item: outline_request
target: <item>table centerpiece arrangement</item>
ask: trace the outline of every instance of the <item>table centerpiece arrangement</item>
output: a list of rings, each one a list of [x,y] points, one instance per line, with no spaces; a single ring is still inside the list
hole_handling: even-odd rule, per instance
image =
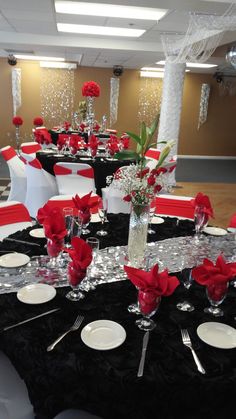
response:
[[[168,171],[164,163],[174,143],[175,142],[167,142],[163,141],[166,145],[161,152],[155,168],[151,170],[150,168],[146,166],[148,161],[145,156],[146,152],[153,147],[157,147],[157,143],[152,140],[158,126],[159,116],[157,116],[150,127],[146,126],[145,122],[141,122],[140,137],[134,133],[127,131],[127,135],[135,141],[136,145],[136,150],[123,150],[114,155],[120,160],[130,159],[134,159],[136,163],[127,167],[126,170],[118,170],[114,176],[113,181],[113,185],[124,193],[123,200],[131,203],[131,208],[128,243],[128,256],[130,265],[136,267],[142,267],[143,265],[147,236],[147,232],[149,219],[150,205],[162,188],[167,188],[167,177]]]

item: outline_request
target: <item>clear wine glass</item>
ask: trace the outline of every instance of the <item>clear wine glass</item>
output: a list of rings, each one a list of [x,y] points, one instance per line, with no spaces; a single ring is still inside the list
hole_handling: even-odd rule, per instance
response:
[[[49,238],[47,238],[47,242],[46,246],[47,248],[47,252],[50,257],[50,260],[48,264],[47,263],[47,267],[54,268],[56,268],[58,265],[58,259],[64,245],[64,240],[62,239],[63,240],[54,241]]]
[[[196,206],[195,209],[194,213],[195,231],[195,237],[196,241],[199,241],[200,237],[200,233],[201,233],[204,227],[207,223],[206,216],[203,210],[204,210],[204,207],[202,206]]]
[[[92,257],[93,255],[92,261],[90,265],[87,270],[87,274],[85,279],[84,280],[82,285],[84,290],[87,291],[92,290],[90,289],[95,289],[99,282],[98,279],[98,270],[96,264],[97,254],[99,249],[100,243],[98,238],[94,237],[90,237],[86,239],[87,244],[91,247],[92,251]]]
[[[84,235],[86,235],[90,233],[90,230],[87,228],[90,222],[91,216],[90,212],[88,209],[85,213],[84,211],[78,210],[78,216],[81,220],[82,226],[81,234]]]
[[[152,234],[151,235],[156,233],[154,229],[152,227],[152,220],[155,213],[156,208],[156,204],[155,201],[152,201],[150,205],[149,216],[149,221],[148,234]]]
[[[151,318],[156,312],[159,306],[161,301],[161,297],[153,294],[147,291],[138,290],[138,300],[140,311],[143,316],[141,319],[136,320],[136,325],[142,330],[149,331],[153,330],[156,326],[156,324]]]
[[[73,222],[71,232],[71,238],[75,237],[79,237],[81,236],[82,228],[82,221],[80,217],[78,216],[78,212],[75,208],[74,213]],[[75,213],[77,212],[77,214]]]
[[[228,282],[226,283],[213,283],[207,286],[206,289],[206,294],[211,306],[204,309],[205,314],[206,313],[211,314],[216,317],[220,317],[224,315],[223,311],[219,306],[224,300],[226,298],[228,287]]]
[[[98,205],[98,213],[101,220],[102,227],[101,230],[97,231],[97,233],[96,234],[100,236],[106,236],[108,234],[107,231],[105,231],[103,227],[104,227],[104,223],[106,219],[107,209],[107,201],[105,198],[104,200],[100,199]]]
[[[71,235],[71,231],[72,233],[74,219],[73,216],[73,208],[69,207],[65,207],[64,209],[63,207],[63,213],[65,220],[66,227],[67,233],[66,237],[65,238],[65,247],[68,248],[70,247]]]
[[[192,285],[193,282],[192,271],[191,269],[182,269],[181,272],[181,276],[182,282],[186,290],[190,290],[189,289]],[[185,311],[190,312],[194,310],[195,308],[192,303],[187,300],[184,300],[184,301],[177,303],[176,307],[181,311]]]
[[[84,298],[85,297],[83,293],[81,292],[80,288],[80,284],[82,280],[80,272],[79,272],[73,267],[73,263],[72,262],[68,264],[68,269],[67,274],[68,272],[68,282],[72,289],[73,290],[69,291],[66,295],[66,298],[72,301],[78,301]]]

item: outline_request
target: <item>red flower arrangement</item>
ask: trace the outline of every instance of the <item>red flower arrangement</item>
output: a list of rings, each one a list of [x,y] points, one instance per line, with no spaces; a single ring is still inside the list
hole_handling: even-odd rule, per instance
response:
[[[40,117],[35,117],[33,120],[33,124],[36,126],[42,126],[44,123],[43,119]]]
[[[22,125],[23,123],[23,119],[19,116],[14,116],[12,120],[12,123],[16,126],[18,127]]]
[[[92,81],[87,81],[89,82],[85,82],[82,87],[82,94],[83,96],[98,97],[100,96],[100,87],[96,82]]]

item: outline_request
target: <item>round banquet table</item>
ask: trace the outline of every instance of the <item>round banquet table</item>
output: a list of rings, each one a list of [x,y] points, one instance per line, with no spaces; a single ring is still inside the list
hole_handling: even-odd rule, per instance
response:
[[[76,130],[74,130],[67,132],[63,130],[59,131],[51,130],[49,130],[49,132],[51,136],[53,144],[57,145],[57,142],[59,134],[66,134],[71,135],[76,134],[82,137],[83,137],[86,142],[88,141],[88,134],[86,133],[80,132]],[[110,135],[108,134],[98,133],[100,134],[95,133],[96,136],[102,138],[110,138]]]
[[[60,157],[56,157],[55,153],[46,153],[42,151],[36,154],[38,159],[41,163],[44,170],[53,175],[54,175],[53,167],[55,163],[60,162],[71,162],[86,163],[93,167],[94,171],[96,191],[101,197],[102,194],[101,189],[107,186],[106,181],[106,176],[112,176],[116,171],[120,167],[129,165],[135,161],[133,160],[125,160],[121,161],[117,160],[110,160],[103,157],[96,157],[95,160],[89,158],[85,160],[81,160],[79,156],[74,157],[66,156],[61,155]],[[85,158],[85,156],[82,157]]]
[[[93,291],[89,291],[84,299],[78,302],[71,302],[64,297],[69,287],[57,288],[57,296],[49,302],[39,305],[30,305],[19,302],[14,293],[0,294],[0,328],[56,307],[62,309],[57,313],[0,334],[0,347],[6,353],[25,382],[34,408],[36,419],[51,419],[62,410],[70,408],[81,408],[107,419],[181,419],[235,419],[234,399],[236,388],[236,349],[219,349],[202,342],[195,331],[201,323],[216,320],[202,311],[207,304],[204,287],[194,283],[189,291],[188,297],[195,306],[195,311],[188,313],[176,310],[176,303],[185,296],[185,289],[181,284],[171,296],[163,298],[159,309],[153,318],[158,325],[150,334],[143,377],[137,378],[137,372],[142,349],[143,333],[135,325],[136,316],[127,312],[127,306],[136,300],[137,294],[135,287],[128,280],[100,285]],[[86,324],[99,319],[108,319],[120,323],[126,330],[126,339],[122,345],[111,350],[95,350],[85,345],[80,337],[80,331]],[[127,244],[128,215],[109,215],[108,236],[102,239],[102,247]],[[162,225],[152,225],[156,232],[154,240],[161,240],[171,237],[194,235],[193,222],[181,220],[178,224],[176,219],[167,217]],[[226,315],[218,321],[235,327],[235,309],[236,288],[230,286],[227,298],[222,306]],[[182,344],[180,329],[184,327],[188,328],[195,349],[206,371],[206,375],[200,374],[195,365],[190,350]],[[70,334],[60,342],[52,352],[46,352],[47,346],[72,325],[79,312],[86,317],[79,331]],[[35,255],[35,247],[4,241],[0,245],[0,250],[30,251]],[[10,236],[14,238],[29,239],[28,229]],[[30,236],[30,240],[41,245],[39,251],[44,251],[45,239],[37,239]],[[101,226],[99,222],[90,226],[93,236]],[[181,273],[177,274],[181,282]]]

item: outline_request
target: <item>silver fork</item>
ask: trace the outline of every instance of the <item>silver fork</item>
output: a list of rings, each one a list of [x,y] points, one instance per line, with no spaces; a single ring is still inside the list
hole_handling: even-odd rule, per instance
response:
[[[84,318],[82,315],[78,315],[73,325],[65,332],[56,339],[52,344],[47,347],[47,352],[52,351],[57,344],[59,342],[70,332],[72,332],[78,330]]]
[[[181,333],[183,344],[189,348],[190,348],[191,351],[195,362],[198,370],[200,372],[203,374],[207,373],[206,372],[203,367],[195,351],[192,346],[191,340],[187,329],[181,329]]]

